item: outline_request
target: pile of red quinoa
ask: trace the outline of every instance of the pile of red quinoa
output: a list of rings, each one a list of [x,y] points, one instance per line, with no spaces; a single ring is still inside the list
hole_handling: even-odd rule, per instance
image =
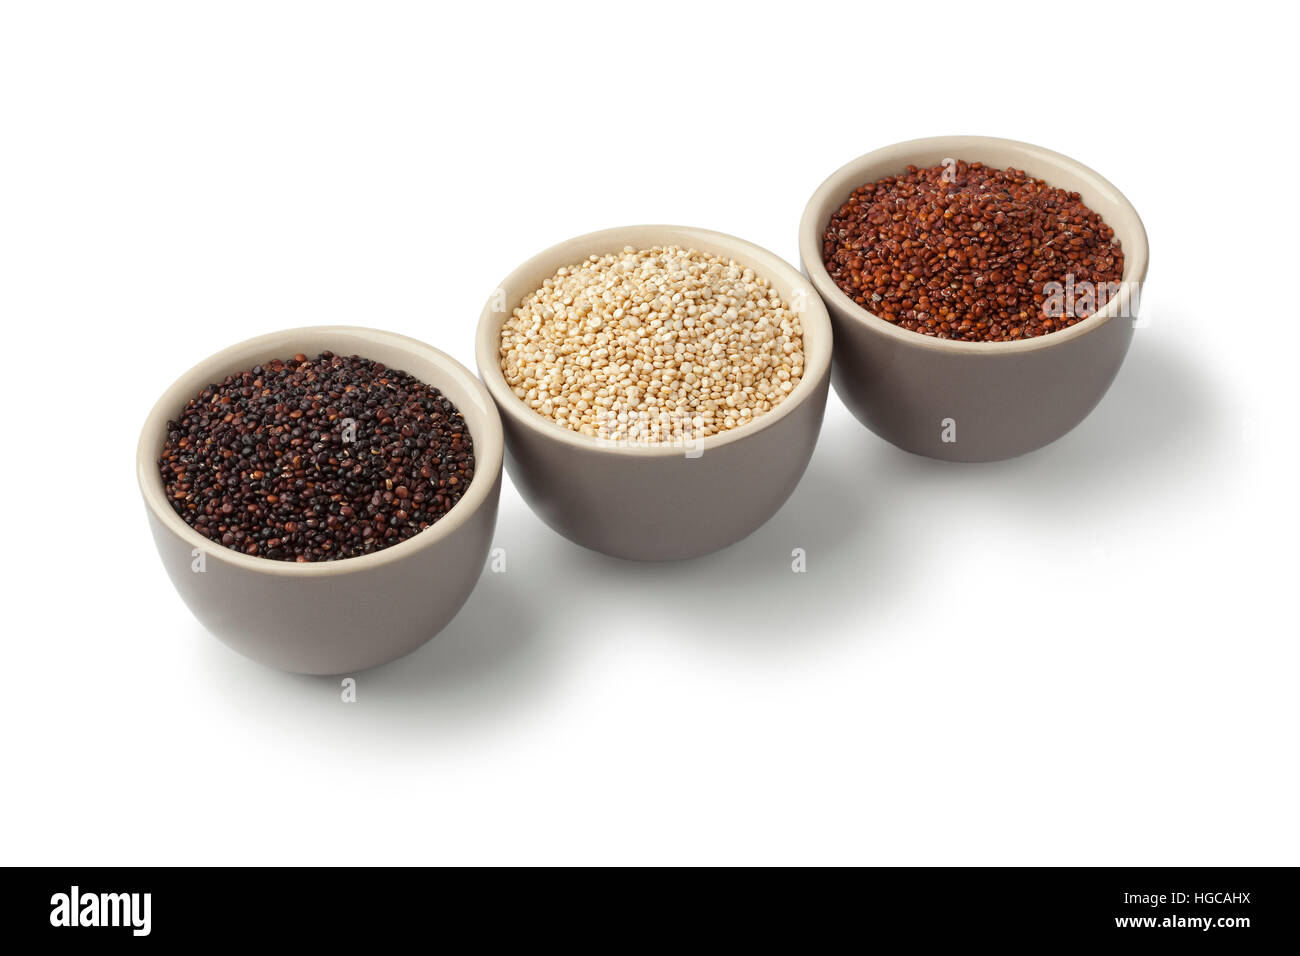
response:
[[[168,423],[165,446],[158,464],[169,502],[184,521],[208,539],[246,554],[287,561],[325,561],[370,554],[407,539],[435,523],[453,507],[474,479],[473,441],[458,409],[435,388],[369,359],[322,353],[315,360],[299,354],[288,360],[273,360],[209,386],[188,402],[178,419]]]
[[[1086,309],[1044,309],[1050,282],[1073,288],[1087,281],[1102,291],[1121,281],[1124,255],[1111,227],[1083,203],[1079,194],[1055,188],[1016,169],[995,169],[979,163],[951,162],[926,169],[909,166],[905,173],[859,187],[830,220],[823,237],[823,260],[830,275],[840,289],[875,315],[908,330],[942,338],[970,341],[1009,341],[1039,336],[1077,324],[1105,302],[1102,294]]]

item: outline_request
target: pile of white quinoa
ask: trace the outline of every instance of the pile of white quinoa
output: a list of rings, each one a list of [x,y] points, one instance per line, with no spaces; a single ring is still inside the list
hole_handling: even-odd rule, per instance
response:
[[[538,413],[574,431],[600,438],[658,442],[691,441],[740,427],[776,407],[795,388],[803,372],[803,334],[799,318],[761,276],[729,259],[675,246],[639,250],[626,246],[621,254],[598,256],[556,271],[507,318],[501,332],[500,355],[503,376],[516,395]]]

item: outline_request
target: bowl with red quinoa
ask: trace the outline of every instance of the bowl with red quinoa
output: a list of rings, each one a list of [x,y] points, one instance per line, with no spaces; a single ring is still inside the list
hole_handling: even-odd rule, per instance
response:
[[[501,424],[491,398],[471,372],[437,349],[404,336],[373,329],[338,326],[291,329],[251,339],[212,355],[179,378],[161,397],[144,423],[137,450],[137,475],[156,545],[168,576],[197,619],[218,638],[245,656],[283,670],[312,674],[349,673],[391,661],[421,646],[446,626],[469,597],[484,567],[495,527],[503,453]]]
[[[1054,442],[1082,421],[1102,398],[1117,373],[1130,345],[1148,259],[1147,237],[1139,215],[1119,190],[1093,170],[1059,153],[1012,140],[972,136],[917,139],[876,150],[841,167],[818,188],[806,207],[798,232],[802,267],[827,305],[835,330],[833,382],[842,400],[867,428],[904,450],[946,461],[987,461],[1011,458]]]
[[[826,308],[803,275],[771,252],[723,233],[674,225],[641,225],[602,230],[563,242],[527,260],[499,285],[481,313],[476,342],[478,370],[502,415],[511,480],[538,515],[556,531],[584,547],[621,558],[658,561],[698,557],[734,543],[762,526],[786,501],[806,469],[818,437],[829,387],[831,332]]]

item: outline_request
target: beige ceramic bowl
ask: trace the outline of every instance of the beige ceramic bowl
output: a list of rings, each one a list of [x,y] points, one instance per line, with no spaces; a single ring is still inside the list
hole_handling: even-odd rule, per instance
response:
[[[337,326],[285,330],[245,341],[204,360],[173,383],[148,415],[137,448],[137,473],[155,542],[165,568],[178,592],[199,621],[226,644],[256,661],[288,671],[311,674],[345,674],[385,663],[416,649],[439,632],[464,604],[482,572],[495,528],[503,454],[501,422],[490,397],[470,371],[444,353],[414,339],[373,329]],[[233,373],[300,352],[313,355],[325,350],[368,358],[404,371],[444,392],[464,416],[474,445],[475,475],[465,494],[439,522],[407,540],[370,555],[328,562],[294,563],[247,556],[203,537],[182,521],[166,500],[157,464],[168,424],[199,391]],[[203,571],[195,571],[201,553]]]
[[[671,225],[640,225],[603,230],[563,242],[530,259],[507,277],[482,312],[475,346],[479,371],[502,414],[507,444],[507,466],[517,487],[537,513],[556,531],[581,545],[613,556],[644,560],[682,559],[706,554],[736,542],[764,524],[788,498],[806,469],[818,436],[828,391],[832,335],[827,311],[805,278],[781,258],[752,244],[722,233]],[[590,255],[615,253],[627,245],[640,249],[671,244],[728,257],[770,281],[782,298],[800,313],[805,337],[805,369],[800,382],[774,410],[729,433],[704,438],[684,449],[679,445],[622,446],[566,429],[528,407],[508,387],[499,364],[500,331],[506,316],[561,267],[578,263]]]
[[[869,429],[903,449],[935,458],[958,461],[988,461],[1013,457],[1051,443],[1081,422],[1098,403],[1118,371],[1131,341],[1138,297],[1133,291],[1146,277],[1148,254],[1146,234],[1138,214],[1120,191],[1093,170],[1061,154],[1021,142],[986,137],[956,136],[914,140],[880,149],[852,161],[831,175],[813,194],[800,223],[799,242],[802,265],[828,307],[835,327],[834,383],[840,398]],[[949,158],[1003,168],[1016,167],[1059,188],[1077,192],[1114,229],[1126,256],[1121,291],[1101,311],[1065,330],[1018,342],[976,343],[937,339],[897,327],[862,308],[836,286],[822,263],[822,235],[831,216],[858,186],[904,171],[907,166],[932,167]]]

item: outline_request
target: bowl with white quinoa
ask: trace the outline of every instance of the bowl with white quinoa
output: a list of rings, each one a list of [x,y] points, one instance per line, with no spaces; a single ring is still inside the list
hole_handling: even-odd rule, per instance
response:
[[[618,557],[643,560],[683,559],[710,553],[738,541],[765,523],[790,496],[808,464],[820,430],[829,384],[832,330],[825,306],[803,274],[771,252],[727,234],[673,225],[641,225],[602,230],[562,242],[525,262],[494,290],[480,317],[476,343],[478,371],[503,416],[509,475],[531,506],[554,530],[580,545]]]

